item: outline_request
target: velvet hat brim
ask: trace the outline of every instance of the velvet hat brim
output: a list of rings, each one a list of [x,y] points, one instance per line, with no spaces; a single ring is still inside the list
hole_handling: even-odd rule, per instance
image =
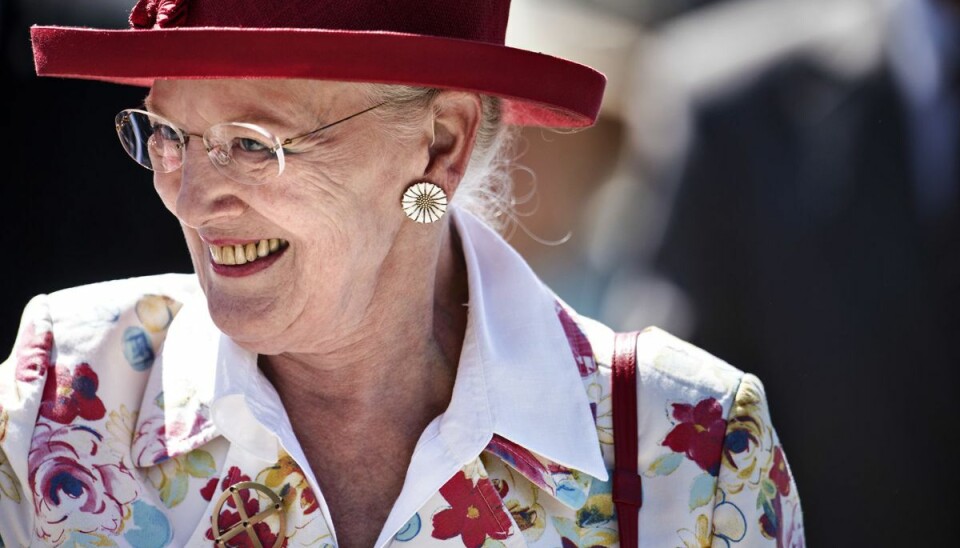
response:
[[[516,125],[567,128],[586,127],[597,121],[606,80],[604,75],[586,66],[552,56],[488,42],[397,32],[313,29],[200,27],[106,30],[73,27],[35,26],[31,31],[37,75],[96,80],[148,87],[157,79],[260,78],[295,78],[402,84],[472,91],[502,97],[505,122]]]

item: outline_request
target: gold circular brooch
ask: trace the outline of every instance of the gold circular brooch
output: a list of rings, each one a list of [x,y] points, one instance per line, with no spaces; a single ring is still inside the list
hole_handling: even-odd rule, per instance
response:
[[[212,528],[215,546],[228,546],[227,542],[241,533],[246,533],[255,548],[264,548],[254,528],[255,525],[276,514],[279,518],[279,529],[272,548],[280,548],[285,538],[285,516],[282,510],[282,501],[276,493],[264,485],[254,482],[240,482],[231,486],[221,494],[214,507],[211,517]],[[248,489],[255,491],[258,495],[263,494],[271,500],[271,505],[266,509],[248,517],[239,491]],[[232,499],[239,515],[240,521],[224,530],[220,530],[219,521],[220,512],[229,499]]]

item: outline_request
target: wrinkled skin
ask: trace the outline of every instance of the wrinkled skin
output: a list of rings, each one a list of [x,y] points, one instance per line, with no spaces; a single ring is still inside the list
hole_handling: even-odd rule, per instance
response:
[[[478,95],[445,91],[415,120],[413,132],[390,132],[391,118],[372,111],[324,131],[291,151],[282,177],[263,186],[236,183],[217,171],[206,155],[200,139],[190,139],[182,169],[154,176],[155,187],[164,204],[179,220],[212,318],[219,328],[241,346],[260,355],[259,364],[288,411],[293,429],[322,488],[342,547],[372,546],[402,486],[405,472],[420,432],[449,404],[466,323],[467,281],[460,243],[447,215],[434,224],[418,224],[406,218],[399,204],[406,187],[423,179],[441,186],[452,200],[467,166],[481,113]],[[146,106],[190,134],[202,134],[213,124],[241,121],[258,124],[282,139],[297,136],[370,107],[372,101],[357,84],[287,80],[173,80],[155,82]],[[290,247],[266,269],[246,277],[224,277],[213,269],[207,242],[226,239],[255,240],[268,238],[286,239]],[[379,474],[357,476],[375,467]]]

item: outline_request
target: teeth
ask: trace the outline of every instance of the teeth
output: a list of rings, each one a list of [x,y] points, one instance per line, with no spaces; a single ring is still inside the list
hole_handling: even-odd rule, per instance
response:
[[[277,251],[287,246],[287,241],[280,239],[262,239],[255,243],[253,242],[243,245],[233,245],[221,246],[209,245],[211,257],[214,263],[224,265],[242,265],[257,260]]]

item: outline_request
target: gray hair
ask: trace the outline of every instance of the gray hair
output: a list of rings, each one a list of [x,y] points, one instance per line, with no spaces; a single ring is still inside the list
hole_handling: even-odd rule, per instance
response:
[[[505,124],[502,119],[501,100],[494,96],[480,95],[482,108],[482,119],[477,131],[474,147],[467,169],[451,203],[471,212],[495,229],[501,231],[505,230],[513,217],[513,205],[511,168],[513,145],[519,133],[518,128]],[[367,91],[373,102],[388,102],[386,106],[372,112],[391,122],[386,126],[401,139],[411,136],[417,129],[423,113],[434,105],[434,100],[441,89],[383,84],[369,84]]]

